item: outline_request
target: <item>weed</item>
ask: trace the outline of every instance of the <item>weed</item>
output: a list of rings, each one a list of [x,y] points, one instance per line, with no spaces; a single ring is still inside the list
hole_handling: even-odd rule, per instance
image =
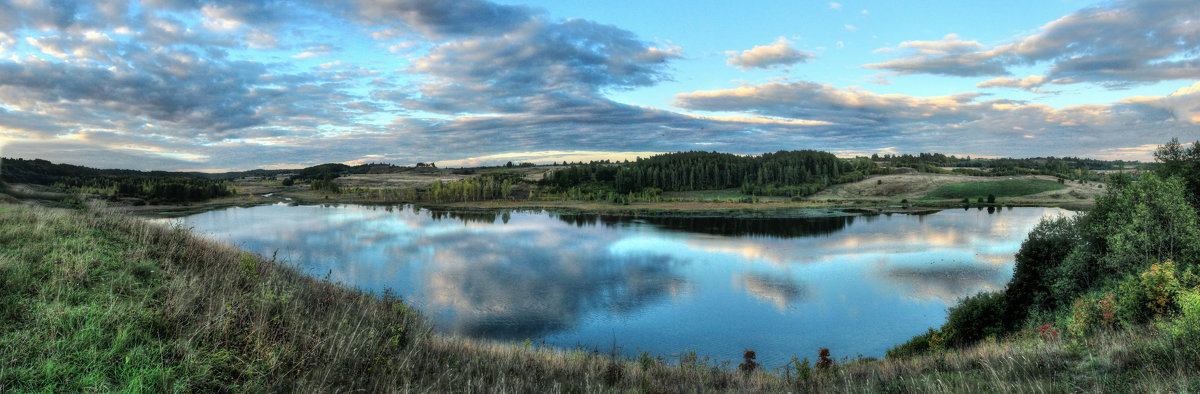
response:
[[[756,354],[753,350],[745,349],[743,356],[743,362],[739,364],[738,369],[744,373],[748,374],[754,371],[759,365],[756,361]]]

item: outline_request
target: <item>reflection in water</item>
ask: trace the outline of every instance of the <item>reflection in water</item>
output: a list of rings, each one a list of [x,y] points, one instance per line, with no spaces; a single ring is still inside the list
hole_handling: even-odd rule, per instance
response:
[[[560,214],[555,216],[564,222],[575,225],[601,225],[612,227],[643,223],[651,224],[659,228],[679,231],[717,235],[752,235],[781,237],[786,238],[834,234],[854,222],[856,216],[812,217],[804,218],[757,218],[703,217],[675,217],[653,216],[638,218],[623,216],[584,214]]]
[[[681,292],[687,282],[672,270],[673,261],[669,256],[651,255],[620,259],[589,253],[594,240],[581,240],[587,245],[582,248],[535,248],[509,254],[521,237],[534,237],[534,233],[517,233],[503,239],[479,237],[472,234],[445,234],[433,240],[439,245],[433,260],[443,262],[426,273],[424,288],[430,307],[450,309],[457,312],[446,328],[452,332],[469,336],[508,339],[537,338],[549,332],[569,330],[585,313],[598,310],[614,313],[627,313],[668,294]]]
[[[968,265],[950,267],[895,267],[887,268],[881,271],[883,278],[905,286],[909,288],[908,292],[914,299],[935,298],[952,305],[958,299],[985,290],[992,291],[999,290],[1011,274],[995,267]]]
[[[749,293],[759,299],[776,306],[779,310],[784,311],[794,302],[802,300],[806,294],[806,288],[790,278],[784,276],[759,273],[748,273],[742,276],[742,284]]]
[[[1012,258],[1026,232],[1044,215],[1065,214],[1059,209],[956,210],[921,216],[899,215],[776,219],[625,217],[530,211],[433,211],[410,207],[314,206],[264,206],[207,212],[182,219],[190,226],[266,256],[275,253],[313,274],[372,290],[392,289],[432,319],[440,331],[474,337],[513,340],[531,339],[561,346],[609,349],[614,345],[629,355],[644,351],[667,355],[690,349],[724,360],[738,360],[743,349],[755,349],[765,365],[781,365],[793,355],[812,357],[818,347],[830,347],[836,355],[881,356],[887,348],[944,321],[946,309],[956,299],[983,290],[1001,289],[1012,272]]]

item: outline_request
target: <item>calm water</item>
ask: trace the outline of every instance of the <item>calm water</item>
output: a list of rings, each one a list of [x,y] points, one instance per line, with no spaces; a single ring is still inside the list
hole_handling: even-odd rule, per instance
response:
[[[263,255],[276,254],[313,274],[372,290],[391,289],[434,320],[439,331],[473,337],[543,343],[634,355],[643,350],[673,358],[686,349],[737,364],[744,349],[754,349],[767,367],[783,365],[794,354],[815,359],[818,347],[830,347],[834,356],[882,356],[886,349],[943,322],[947,307],[958,297],[1002,288],[1012,273],[1012,257],[1027,233],[1043,216],[1070,213],[1055,208],[1021,208],[997,210],[950,210],[928,215],[892,215],[797,219],[667,218],[636,219],[541,212],[488,213],[431,211],[409,207],[278,206],[218,210],[183,218],[185,225]]]

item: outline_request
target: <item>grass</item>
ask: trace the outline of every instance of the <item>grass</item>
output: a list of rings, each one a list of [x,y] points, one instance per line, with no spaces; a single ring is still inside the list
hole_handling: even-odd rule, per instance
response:
[[[66,210],[0,204],[0,392],[162,391],[443,392],[855,392],[1200,391],[1200,345],[1185,343],[1151,326],[1106,332],[1081,341],[1045,340],[1028,333],[963,349],[910,358],[844,361],[827,369],[759,369],[746,373],[692,354],[674,361],[648,355],[634,360],[586,351],[470,340],[434,335],[425,319],[389,294],[370,294],[301,274],[292,268],[192,234],[185,230],[149,224],[137,219],[89,210]]]
[[[980,198],[985,198],[989,195],[993,195],[998,198],[1011,197],[1018,197],[1067,188],[1068,187],[1053,181],[1037,179],[1008,179],[995,181],[962,183],[943,186],[930,193],[926,199],[958,199],[967,198],[974,201]]]

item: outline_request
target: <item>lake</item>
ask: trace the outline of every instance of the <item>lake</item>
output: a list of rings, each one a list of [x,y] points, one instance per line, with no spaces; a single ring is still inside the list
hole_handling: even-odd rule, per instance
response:
[[[626,217],[534,211],[483,212],[430,210],[410,207],[274,205],[211,211],[179,219],[187,227],[268,257],[275,255],[315,276],[375,291],[391,290],[431,319],[439,332],[476,338],[519,341],[634,356],[644,351],[673,360],[689,349],[736,366],[744,349],[755,350],[765,367],[782,366],[794,355],[815,359],[819,347],[829,347],[834,357],[882,356],[887,349],[944,322],[946,310],[957,298],[985,290],[1001,290],[1012,274],[1013,256],[1029,230],[1044,216],[1072,214],[1057,208],[958,209],[923,215],[885,215],[768,219],[764,218]]]

